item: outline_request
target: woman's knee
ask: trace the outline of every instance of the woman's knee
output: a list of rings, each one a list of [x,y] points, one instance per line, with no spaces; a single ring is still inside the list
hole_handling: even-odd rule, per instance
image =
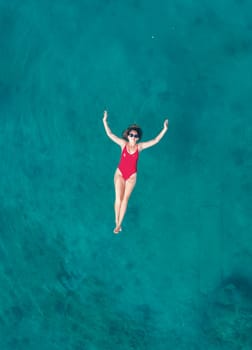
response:
[[[131,194],[127,194],[125,193],[122,200],[125,204],[126,203],[129,201],[130,195]]]
[[[122,202],[122,198],[118,197],[116,197],[115,200],[115,205],[120,206]]]

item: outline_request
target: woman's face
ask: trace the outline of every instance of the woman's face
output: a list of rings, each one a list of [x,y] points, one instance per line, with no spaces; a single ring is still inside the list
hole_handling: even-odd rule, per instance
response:
[[[139,137],[137,131],[133,130],[129,131],[128,135],[128,139],[130,143],[136,143],[138,141]]]

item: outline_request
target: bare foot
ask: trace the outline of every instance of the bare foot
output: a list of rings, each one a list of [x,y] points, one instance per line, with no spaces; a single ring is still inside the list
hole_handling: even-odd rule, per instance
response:
[[[113,232],[116,234],[117,234],[122,231],[121,227],[119,226],[120,227],[116,226]]]

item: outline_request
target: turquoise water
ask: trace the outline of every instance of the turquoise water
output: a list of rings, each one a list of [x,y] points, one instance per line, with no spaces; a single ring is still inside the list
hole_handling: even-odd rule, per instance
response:
[[[1,169],[0,192],[0,350],[39,350],[103,350],[107,349],[188,350],[216,349],[247,350],[252,349],[252,288],[251,199],[252,141],[251,102],[252,80],[252,6],[247,0],[217,1],[153,1],[129,0],[124,4],[114,1],[12,1],[0,0],[0,117]],[[115,237],[113,204],[114,200],[113,175],[119,160],[120,148],[106,137],[102,123],[102,115],[105,108],[109,111],[109,125],[117,136],[131,123],[136,122],[144,129],[143,142],[152,138],[162,129],[164,118],[169,117],[169,131],[158,145],[140,154],[137,185],[131,197],[121,233]]]

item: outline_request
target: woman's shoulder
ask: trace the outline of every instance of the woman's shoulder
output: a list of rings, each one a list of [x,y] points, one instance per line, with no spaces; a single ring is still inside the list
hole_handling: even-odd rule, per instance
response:
[[[122,145],[120,145],[122,150],[126,147],[128,142],[124,140],[123,140],[121,144]]]
[[[142,143],[141,142],[137,144],[137,149],[140,153],[141,152],[143,148],[142,147]]]

